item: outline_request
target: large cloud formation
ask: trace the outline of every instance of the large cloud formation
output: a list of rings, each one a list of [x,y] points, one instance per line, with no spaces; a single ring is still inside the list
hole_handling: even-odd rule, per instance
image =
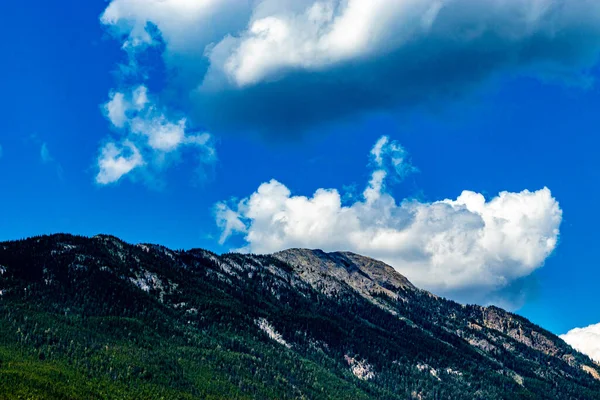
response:
[[[486,302],[490,300],[490,295],[529,275],[541,266],[557,245],[562,214],[560,207],[547,188],[532,192],[527,190],[517,193],[503,192],[488,201],[480,194],[466,190],[454,200],[449,199],[428,203],[411,200],[397,202],[385,188],[386,179],[391,175],[404,176],[415,168],[409,164],[405,150],[398,144],[383,136],[371,151],[372,164],[376,166],[360,200],[346,205],[337,189],[319,189],[310,197],[295,195],[283,184],[274,180],[261,184],[257,191],[237,204],[219,203],[216,208],[217,225],[222,229],[221,243],[225,242],[232,234],[242,234],[247,245],[241,250],[259,253],[268,253],[294,247],[319,248],[327,251],[348,250],[383,260],[405,275],[419,286],[464,301]]]
[[[355,113],[382,108],[397,108],[461,94],[474,85],[499,73],[535,75],[539,77],[586,81],[586,70],[595,63],[600,49],[600,2],[592,0],[270,0],[112,0],[100,19],[121,42],[132,58],[161,43],[165,63],[171,74],[172,82],[190,102],[187,106],[196,120],[212,129],[243,128],[281,132],[283,127],[302,128],[312,124],[346,117]]]
[[[570,331],[566,334],[560,336],[563,340],[577,350],[589,356],[593,360],[600,363],[600,324],[596,324],[585,328],[576,328]]]

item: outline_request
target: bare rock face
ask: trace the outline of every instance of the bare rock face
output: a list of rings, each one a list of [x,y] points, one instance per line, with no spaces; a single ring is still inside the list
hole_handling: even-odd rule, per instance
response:
[[[292,266],[297,274],[314,288],[328,295],[344,292],[350,288],[367,298],[373,299],[373,294],[384,294],[393,299],[398,299],[400,289],[407,290],[417,290],[407,278],[398,273],[394,268],[380,261],[348,252],[342,252],[326,253],[320,250],[296,249],[291,249],[273,254],[275,257]]]
[[[593,376],[595,380],[600,380],[600,373],[595,369],[589,366],[585,365],[581,367],[583,370]]]
[[[357,359],[348,355],[344,355],[345,360],[351,369],[352,373],[360,380],[370,380],[374,378],[375,374],[373,371],[373,367],[364,360]]]
[[[520,343],[548,355],[556,357],[561,356],[562,351],[558,346],[559,344],[547,336],[545,332],[532,329],[524,325],[521,318],[495,307],[487,307],[482,308],[483,322],[486,327],[496,330],[510,337]]]

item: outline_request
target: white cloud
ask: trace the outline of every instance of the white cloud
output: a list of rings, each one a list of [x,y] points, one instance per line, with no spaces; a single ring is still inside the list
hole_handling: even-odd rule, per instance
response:
[[[159,42],[164,43],[164,61],[185,98],[192,97],[192,108],[188,110],[207,124],[227,126],[234,124],[274,127],[289,124],[291,115],[296,125],[313,123],[342,117],[366,110],[405,106],[461,92],[499,72],[530,74],[543,77],[554,76],[577,78],[596,62],[600,48],[600,3],[593,0],[370,0],[112,0],[101,17],[102,23],[121,40],[124,48],[132,57]],[[336,106],[323,109],[334,100]]]
[[[108,143],[101,149],[101,153],[98,159],[98,165],[99,171],[96,177],[96,183],[104,185],[114,183],[118,181],[123,176],[137,168],[144,165],[144,161],[140,152],[132,142],[125,140],[120,147],[113,143]]]
[[[98,160],[98,174],[95,181],[100,184],[114,183],[124,176],[140,167],[152,165],[158,168],[163,166],[167,155],[176,155],[182,147],[193,146],[202,154],[201,161],[208,164],[215,160],[216,154],[211,141],[211,135],[207,133],[191,134],[187,132],[187,122],[185,118],[171,119],[156,104],[154,99],[149,95],[148,90],[143,84],[126,92],[114,92],[110,94],[110,99],[103,107],[104,113],[115,129],[124,136],[120,144],[109,142],[101,151]],[[127,157],[122,155],[127,149],[131,155]]]
[[[288,248],[320,248],[327,251],[348,250],[382,260],[393,266],[419,286],[451,297],[460,292],[463,299],[482,301],[481,296],[495,292],[528,275],[540,267],[556,247],[562,215],[559,205],[547,188],[532,192],[527,190],[517,193],[503,192],[488,201],[480,194],[466,190],[455,200],[444,200],[428,203],[411,200],[397,202],[384,188],[389,173],[411,166],[393,160],[399,150],[406,160],[406,153],[398,144],[381,138],[371,152],[375,170],[361,200],[345,206],[337,189],[318,189],[311,197],[295,195],[283,184],[274,180],[260,185],[256,192],[232,208],[221,202],[217,208],[217,222],[223,233],[222,242],[236,232],[243,235],[247,245],[243,250],[259,253],[269,253]],[[380,165],[395,165],[394,170]]]
[[[592,325],[585,328],[576,328],[563,335],[560,336],[564,341],[578,351],[589,356],[593,360],[600,363],[600,324]]]
[[[246,226],[237,212],[232,210],[223,203],[218,203],[215,208],[216,220],[217,225],[222,231],[219,241],[219,244],[224,244],[225,242],[232,234],[237,233],[246,232]]]
[[[0,160],[3,156],[3,148],[1,144],[0,147]]]
[[[122,128],[127,120],[126,112],[128,107],[125,101],[123,93],[118,92],[114,93],[111,93],[109,102],[105,104],[105,111],[107,117],[113,125],[117,127]]]
[[[553,0],[480,1],[466,0],[409,0],[405,1],[375,0],[366,2],[362,0],[325,0],[312,2],[300,11],[288,9],[263,15],[254,14],[246,30],[233,40],[227,39],[225,44],[230,50],[226,58],[211,57],[212,66],[223,71],[239,86],[249,85],[268,79],[286,69],[321,70],[347,61],[384,56],[397,50],[417,44],[437,44],[440,51],[445,52],[458,44],[482,51],[485,45],[494,44],[508,52],[507,57],[525,57],[523,46],[532,41],[555,41],[558,46],[557,36],[573,30],[587,30],[598,38],[600,31],[596,26],[600,20],[600,6],[595,2],[576,0],[567,1]]]

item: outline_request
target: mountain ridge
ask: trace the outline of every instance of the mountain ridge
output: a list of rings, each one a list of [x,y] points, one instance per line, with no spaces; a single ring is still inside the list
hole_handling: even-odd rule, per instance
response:
[[[220,255],[202,249],[172,250],[160,245],[144,244],[131,245],[111,235],[85,237],[61,234],[0,243],[0,320],[4,322],[0,334],[0,358],[15,351],[36,356],[35,369],[51,363],[75,365],[73,374],[86,374],[126,393],[125,398],[140,387],[164,392],[165,398],[180,398],[181,392],[192,398],[420,398],[600,398],[599,366],[568,346],[557,336],[519,316],[495,307],[460,305],[415,287],[408,279],[383,262],[348,252],[326,253],[320,250],[291,249],[269,255],[227,253]],[[231,383],[222,393],[206,379],[195,378],[202,370]],[[131,357],[122,360],[110,351],[113,347],[126,348]],[[160,357],[173,362],[172,368],[161,367]],[[235,359],[227,368],[218,359]],[[0,382],[8,376],[0,365]],[[73,327],[81,328],[87,336],[73,332]],[[145,392],[141,391],[138,398],[153,398]]]

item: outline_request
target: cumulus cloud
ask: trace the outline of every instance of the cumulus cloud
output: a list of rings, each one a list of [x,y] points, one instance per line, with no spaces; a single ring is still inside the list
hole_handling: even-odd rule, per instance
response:
[[[500,73],[519,74],[575,80],[584,78],[587,70],[595,63],[600,49],[600,3],[593,0],[409,0],[405,1],[383,0],[209,0],[205,1],[161,0],[112,0],[100,19],[122,42],[124,48],[141,52],[157,43],[164,44],[163,57],[173,79],[182,91],[191,98],[189,111],[204,124],[212,128],[254,128],[274,131],[289,126],[300,127],[346,117],[355,113],[384,108],[400,108],[464,93],[473,86]]]
[[[378,141],[371,152],[372,163],[375,168],[360,200],[348,205],[343,204],[341,193],[335,189],[319,189],[311,196],[294,195],[286,185],[274,180],[264,183],[252,194],[235,205],[219,203],[216,210],[217,225],[222,229],[222,242],[235,233],[243,235],[246,245],[242,250],[258,253],[268,253],[294,247],[319,248],[328,251],[348,250],[383,260],[405,275],[419,286],[441,294],[467,301],[485,301],[486,296],[505,288],[541,267],[557,245],[562,214],[558,203],[547,188],[534,191],[525,190],[519,193],[503,192],[488,200],[481,194],[465,190],[456,198],[427,203],[409,199],[398,202],[385,188],[388,179],[413,168],[407,158],[405,150],[398,144],[385,137]]]
[[[121,136],[120,142],[109,141],[101,150],[98,159],[98,172],[96,178],[96,182],[103,185],[117,182],[124,176],[139,168],[151,166],[156,169],[164,165],[168,156],[177,156],[179,150],[185,147],[193,146],[200,152],[202,162],[211,164],[215,159],[215,152],[211,139],[211,135],[207,133],[189,133],[187,129],[187,118],[171,119],[164,111],[158,107],[154,99],[149,94],[146,86],[141,85],[126,92],[112,92],[109,101],[103,106],[104,114],[114,128]]]
[[[563,335],[560,336],[565,342],[578,351],[589,356],[593,360],[600,363],[600,324],[592,325],[585,328],[576,328]]]

